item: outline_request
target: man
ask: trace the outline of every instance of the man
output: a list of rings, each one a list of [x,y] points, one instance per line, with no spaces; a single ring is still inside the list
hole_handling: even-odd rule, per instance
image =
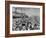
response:
[[[33,28],[32,27],[32,23],[30,22],[27,23],[28,29],[28,30],[32,30]]]
[[[22,24],[22,30],[21,28],[22,31],[26,30],[26,25],[24,24]]]

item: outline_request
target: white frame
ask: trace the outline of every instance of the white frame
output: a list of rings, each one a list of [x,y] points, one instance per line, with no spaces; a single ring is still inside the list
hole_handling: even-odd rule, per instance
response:
[[[30,5],[22,5],[14,4],[10,4],[10,34],[17,34],[28,33],[37,33],[42,32],[42,14],[43,16],[42,11],[42,6]],[[40,30],[36,30],[26,31],[12,31],[12,7],[27,7],[31,8],[29,7],[34,8],[40,8]]]

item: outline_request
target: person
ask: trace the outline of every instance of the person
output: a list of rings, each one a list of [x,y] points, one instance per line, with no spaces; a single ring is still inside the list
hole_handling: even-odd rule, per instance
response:
[[[39,25],[35,24],[34,25],[34,29],[38,29],[37,25],[38,26]]]
[[[26,25],[24,24],[22,24],[22,29],[20,30],[24,30],[22,31],[26,30]]]
[[[32,23],[30,22],[27,23],[28,29],[28,30],[32,30],[33,28],[32,27]]]
[[[16,27],[16,31],[19,31],[19,27]]]

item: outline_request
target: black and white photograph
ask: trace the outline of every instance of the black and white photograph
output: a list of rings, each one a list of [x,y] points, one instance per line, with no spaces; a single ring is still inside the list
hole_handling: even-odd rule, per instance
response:
[[[10,7],[10,25],[11,23],[10,28],[12,32],[13,30],[13,34],[15,32],[19,33],[18,32],[20,33],[25,32],[23,33],[28,32],[30,33],[31,31],[31,33],[34,32],[32,33],[37,32],[42,32],[42,15],[41,17],[42,13],[42,6],[38,6],[26,5],[18,5],[14,4],[16,5],[11,4]]]
[[[12,21],[13,19],[12,30],[15,31],[23,31],[28,30],[26,31],[31,30],[39,30],[40,28],[40,8],[33,8],[21,7],[13,7],[12,10]]]

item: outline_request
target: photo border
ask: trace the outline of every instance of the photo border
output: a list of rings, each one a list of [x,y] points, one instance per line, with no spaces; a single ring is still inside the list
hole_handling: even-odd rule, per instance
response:
[[[5,37],[13,37],[24,36],[28,36],[41,35],[45,35],[45,5],[46,4],[42,3],[30,2],[26,2],[14,1],[5,1]],[[41,32],[37,33],[29,33],[17,34],[10,34],[10,4],[14,4],[27,5],[36,5],[43,6],[43,7],[42,11],[43,9],[42,14],[43,12],[42,21],[42,30],[44,30],[40,33]]]

